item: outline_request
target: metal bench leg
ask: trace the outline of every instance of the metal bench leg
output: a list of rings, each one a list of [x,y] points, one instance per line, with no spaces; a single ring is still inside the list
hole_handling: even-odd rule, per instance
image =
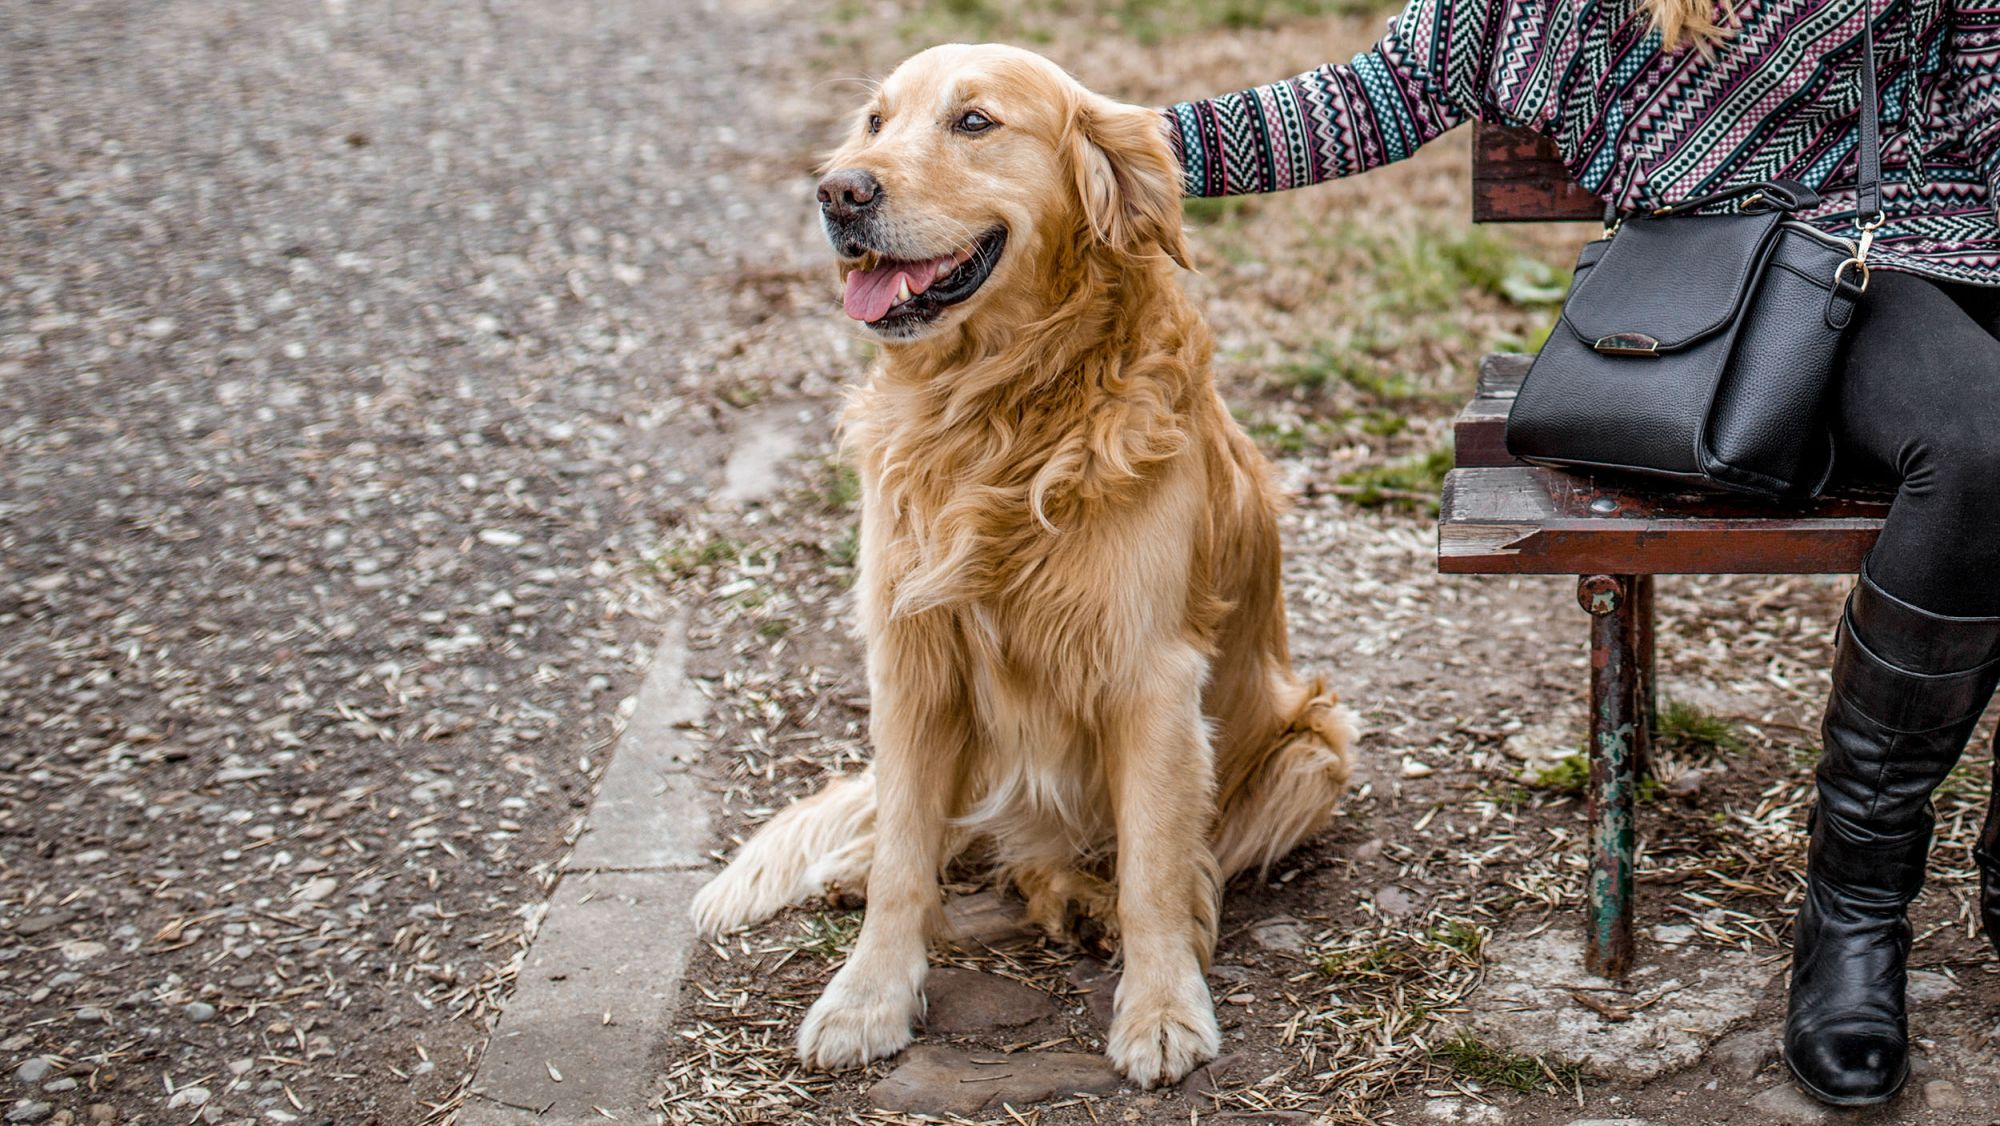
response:
[[[1577,594],[1584,609],[1592,616],[1589,816],[1591,824],[1591,861],[1588,882],[1589,922],[1586,953],[1586,969],[1607,978],[1622,978],[1629,972],[1633,958],[1634,806],[1637,768],[1647,740],[1645,643],[1649,629],[1650,582],[1635,575],[1596,575],[1581,577]]]
[[[1655,576],[1642,574],[1634,579],[1638,619],[1638,673],[1640,677],[1640,701],[1644,718],[1635,747],[1635,773],[1640,779],[1652,777],[1650,757],[1652,743],[1658,731],[1657,669],[1655,621]]]

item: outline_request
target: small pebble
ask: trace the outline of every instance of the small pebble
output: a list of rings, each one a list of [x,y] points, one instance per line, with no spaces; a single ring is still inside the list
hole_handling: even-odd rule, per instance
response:
[[[13,1104],[6,1115],[6,1123],[39,1123],[50,1115],[53,1109],[52,1104],[22,1098]]]
[[[205,1023],[215,1018],[217,1011],[214,1006],[206,1002],[194,1001],[185,1005],[183,1011],[187,1018],[197,1023]]]
[[[16,1067],[14,1075],[17,1081],[28,1084],[38,1083],[49,1074],[53,1066],[50,1060],[43,1057],[32,1057]]]
[[[168,1109],[195,1108],[205,1106],[212,1095],[207,1088],[199,1086],[182,1087],[172,1095],[167,1104]]]

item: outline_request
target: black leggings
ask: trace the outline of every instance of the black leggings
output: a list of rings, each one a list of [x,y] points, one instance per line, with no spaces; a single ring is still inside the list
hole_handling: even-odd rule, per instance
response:
[[[2000,616],[2000,288],[1935,283],[1913,275],[1879,271],[1864,298],[1834,400],[1833,427],[1841,476],[1850,480],[1896,487],[1897,492],[1882,534],[1868,561],[1869,576],[1885,591],[1924,610],[1947,616]]]

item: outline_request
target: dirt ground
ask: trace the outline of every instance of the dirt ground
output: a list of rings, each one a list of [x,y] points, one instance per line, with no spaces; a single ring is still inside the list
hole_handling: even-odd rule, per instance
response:
[[[0,1106],[12,1121],[412,1123],[450,1119],[642,671],[661,606],[688,607],[721,824],[734,835],[864,756],[865,693],[848,627],[854,485],[832,456],[832,414],[871,349],[842,325],[810,216],[808,170],[864,78],[925,41],[995,35],[1038,45],[1104,92],[1152,104],[1274,78],[1353,51],[1375,35],[1380,13],[1307,0],[802,5],[628,0],[576,12],[529,0],[383,9],[350,0],[43,5],[0,3],[0,387],[0,878]],[[1425,503],[1448,420],[1480,351],[1533,344],[1575,232],[1467,228],[1462,135],[1399,167],[1285,197],[1189,207],[1202,272],[1187,282],[1218,331],[1222,385],[1299,499],[1285,524],[1295,649],[1364,715],[1358,788],[1335,827],[1271,875],[1231,886],[1215,977],[1232,1058],[1194,1089],[1021,1107],[1000,1122],[1785,1120],[1769,1060],[1708,1061],[1638,1084],[1457,1037],[1502,944],[1576,925],[1582,819],[1565,758],[1582,732],[1582,620],[1566,581],[1438,578]],[[1699,716],[1641,811],[1645,950],[1695,967],[1743,954],[1778,972],[1797,881],[1802,803],[1839,584],[1829,579],[1676,579],[1661,584],[1664,687]],[[661,1114],[672,1122],[813,1122],[868,1117],[866,1090],[890,1065],[830,1078],[796,1072],[789,1037],[854,931],[852,912],[796,911],[698,956],[661,1069]],[[1985,742],[1941,799],[1942,827],[1916,962],[1945,981],[1917,1010],[1924,1083],[1876,1121],[1992,1122],[1995,965],[1971,923],[1969,849],[1988,758]],[[952,961],[1027,984],[1050,1009],[1006,1030],[927,1035],[985,1052],[1101,1048],[1107,968],[1077,950],[999,938]],[[786,447],[772,500],[733,500],[731,451]],[[1779,994],[1769,988],[1740,1026],[1767,1041]]]

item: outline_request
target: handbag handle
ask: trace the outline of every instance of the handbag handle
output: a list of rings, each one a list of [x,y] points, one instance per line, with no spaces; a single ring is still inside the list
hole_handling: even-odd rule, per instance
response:
[[[1871,0],[1861,0],[1863,49],[1857,171],[1857,224],[1862,233],[1857,264],[1864,266],[1874,232],[1886,219],[1882,204],[1879,97]],[[1792,181],[1782,180],[1725,189],[1655,210],[1652,214],[1660,217],[1681,214],[1756,191],[1787,210],[1817,202],[1817,194]],[[1603,219],[1607,235],[1615,231],[1623,219],[1614,201],[1607,200]]]

